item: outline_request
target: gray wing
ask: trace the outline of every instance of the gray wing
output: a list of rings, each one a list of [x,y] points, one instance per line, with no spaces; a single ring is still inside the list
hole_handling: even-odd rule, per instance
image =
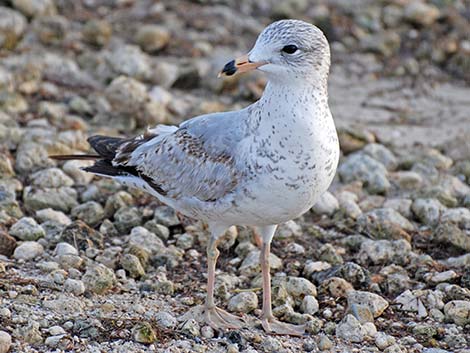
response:
[[[206,115],[192,119],[184,123],[177,129],[163,136],[159,133],[155,139],[149,139],[141,144],[132,144],[132,142],[122,146],[116,155],[113,164],[129,167],[135,167],[142,176],[149,179],[153,185],[158,185],[162,195],[175,199],[186,197],[194,197],[203,201],[214,201],[221,198],[232,191],[238,185],[240,177],[240,171],[235,167],[236,147],[238,143],[245,135],[243,127],[243,116],[247,113],[243,110],[238,112],[219,113]]]

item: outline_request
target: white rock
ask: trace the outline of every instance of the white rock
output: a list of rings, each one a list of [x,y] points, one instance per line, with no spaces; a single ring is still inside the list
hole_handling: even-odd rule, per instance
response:
[[[355,304],[367,307],[375,318],[381,315],[384,311],[389,305],[387,301],[377,294],[369,292],[363,291],[352,290],[347,293],[348,304],[350,307]]]
[[[321,215],[331,215],[335,213],[339,208],[339,203],[335,196],[330,193],[331,192],[326,191],[319,199],[316,204],[312,207],[312,211],[316,214]]]
[[[307,260],[304,266],[303,273],[304,277],[310,277],[314,272],[318,272],[326,270],[332,267],[331,266],[328,262],[321,261],[317,261]]]
[[[66,334],[66,331],[60,326],[56,325],[49,328],[48,331],[51,336],[62,335]]]
[[[447,282],[459,276],[457,274],[456,272],[452,270],[448,270],[448,271],[433,273],[429,273],[424,276],[424,279],[432,284],[435,284],[443,282]]]
[[[132,228],[129,240],[129,245],[137,245],[149,251],[153,254],[158,254],[166,250],[166,248],[162,240],[156,235],[145,228],[140,226]]]
[[[34,241],[26,241],[21,244],[16,248],[14,252],[13,257],[18,260],[30,260],[35,258],[43,254],[44,250],[43,246],[39,243]]]
[[[64,283],[64,291],[67,292],[71,293],[77,296],[82,295],[85,291],[85,287],[84,283],[80,280],[72,279],[68,278]]]
[[[444,312],[447,318],[453,321],[456,325],[464,326],[470,323],[470,301],[458,300],[454,300],[447,303],[444,308]]]
[[[32,184],[39,187],[46,188],[57,188],[66,186],[70,186],[74,185],[74,180],[64,173],[61,169],[53,167],[53,168],[44,169],[39,171],[35,173],[31,176]]]
[[[0,331],[0,353],[7,353],[9,350],[12,342],[10,334],[4,331]]]
[[[64,172],[74,180],[77,185],[87,185],[94,179],[94,174],[86,172],[80,169],[80,168],[89,166],[93,164],[93,161],[81,160],[71,160],[64,163],[63,168]]]
[[[232,312],[248,313],[257,308],[258,304],[258,300],[257,295],[253,292],[242,292],[237,294],[230,299],[228,303],[228,310]]]
[[[45,208],[47,209],[43,209],[36,211],[36,218],[41,222],[52,221],[61,224],[65,225],[69,225],[71,223],[71,219],[66,215],[63,212],[54,210],[51,208]]]
[[[308,295],[307,294],[304,298],[300,307],[301,312],[305,313],[306,314],[314,315],[319,309],[319,304],[317,300],[314,296]]]
[[[375,343],[378,348],[382,350],[394,344],[395,344],[396,341],[394,337],[386,334],[383,332],[378,332],[375,336]]]
[[[470,209],[462,207],[458,208],[448,209],[442,213],[441,220],[443,222],[451,222],[456,224],[461,228],[466,229],[470,229]]]
[[[296,277],[288,276],[286,284],[286,289],[289,294],[295,299],[300,299],[307,295],[316,296],[317,292],[315,285],[305,278],[301,277]]]
[[[257,249],[250,252],[246,257],[242,263],[239,270],[243,274],[249,275],[253,275],[259,272],[261,267],[260,266],[259,257],[260,259],[260,251]],[[271,253],[269,258],[270,264],[271,269],[280,269],[282,266],[282,260],[278,257],[275,254]]]
[[[363,341],[368,336],[376,334],[374,331],[375,327],[373,323],[367,323],[363,325],[352,315],[348,314],[336,327],[336,335],[340,338],[350,342],[355,342],[359,343]]]
[[[78,255],[78,251],[75,247],[70,244],[65,242],[62,242],[57,244],[55,250],[55,254],[59,256],[62,255]]]
[[[45,236],[45,232],[43,228],[39,225],[37,223],[33,218],[29,217],[23,217],[11,226],[9,233],[13,236],[21,240],[31,241],[36,240]]]

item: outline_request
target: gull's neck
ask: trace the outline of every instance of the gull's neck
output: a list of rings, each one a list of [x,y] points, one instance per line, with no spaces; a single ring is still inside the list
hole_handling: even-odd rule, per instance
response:
[[[325,80],[302,79],[298,79],[282,81],[277,79],[272,79],[268,81],[262,96],[256,105],[260,110],[262,120],[284,119],[290,115],[302,117],[306,119],[312,118],[325,110],[329,110],[328,101],[327,81],[325,76]]]

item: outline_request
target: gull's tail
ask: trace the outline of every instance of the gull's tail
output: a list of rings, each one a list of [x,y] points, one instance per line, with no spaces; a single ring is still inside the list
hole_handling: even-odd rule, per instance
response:
[[[124,143],[128,142],[129,139],[97,135],[91,137],[87,140],[91,146],[96,152],[98,154],[57,155],[50,155],[49,158],[61,161],[72,160],[93,160],[97,161],[91,166],[82,168],[82,170],[100,175],[113,177],[128,174],[134,175],[133,170],[129,170],[129,167],[113,166],[112,161],[116,154],[119,147]]]

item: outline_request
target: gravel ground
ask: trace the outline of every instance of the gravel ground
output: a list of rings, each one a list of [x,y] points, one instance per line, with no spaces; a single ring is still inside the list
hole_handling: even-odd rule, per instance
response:
[[[258,0],[229,1],[45,0],[0,0],[0,352],[319,352],[470,352],[470,87],[469,7],[464,1],[418,0],[356,1]],[[302,338],[267,336],[260,327],[260,275],[258,253],[250,228],[230,228],[222,244],[215,294],[221,306],[245,316],[252,328],[218,333],[200,321],[205,292],[205,245],[209,236],[203,224],[176,216],[174,211],[143,193],[79,171],[84,161],[53,162],[47,155],[88,152],[87,136],[97,133],[131,136],[156,123],[178,123],[197,114],[240,108],[259,98],[265,82],[261,74],[216,80],[216,74],[225,62],[248,49],[265,24],[283,17],[303,18],[322,27],[332,44],[333,61],[329,98],[339,127],[342,155],[337,177],[330,191],[304,216],[281,226],[273,244],[273,298],[275,315],[290,323],[306,323],[309,332]]]

